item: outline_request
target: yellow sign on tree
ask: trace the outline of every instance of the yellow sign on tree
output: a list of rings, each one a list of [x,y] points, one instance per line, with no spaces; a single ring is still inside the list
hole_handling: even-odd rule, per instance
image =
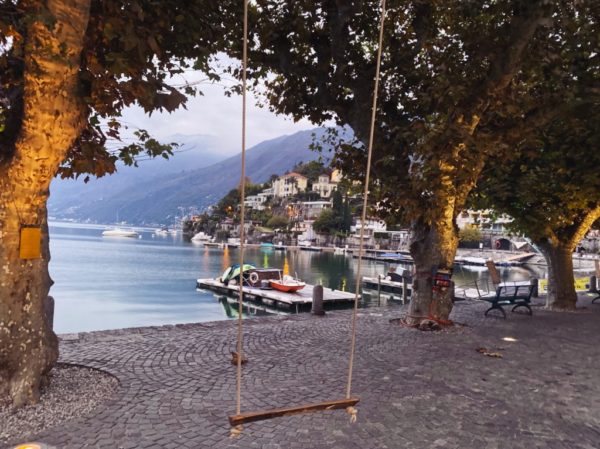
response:
[[[41,259],[41,226],[31,225],[21,227],[20,238],[20,244],[19,251],[21,259]]]

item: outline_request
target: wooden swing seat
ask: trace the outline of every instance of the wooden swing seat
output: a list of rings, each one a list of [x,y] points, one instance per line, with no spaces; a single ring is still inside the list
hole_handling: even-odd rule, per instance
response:
[[[292,407],[279,408],[267,410],[243,413],[229,416],[229,421],[232,427],[246,423],[270,419],[273,418],[293,415],[297,414],[328,410],[343,409],[354,406],[359,402],[359,398],[350,398],[304,405]]]

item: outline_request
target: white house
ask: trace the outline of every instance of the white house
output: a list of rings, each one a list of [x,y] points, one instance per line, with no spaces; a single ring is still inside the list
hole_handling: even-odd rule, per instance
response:
[[[246,197],[244,203],[246,207],[256,210],[264,210],[265,208],[265,204],[268,198],[268,196],[259,194],[257,195],[251,195]]]
[[[292,218],[303,220],[314,220],[319,217],[319,216],[324,209],[331,208],[331,201],[303,201],[305,202],[300,202],[289,205],[288,215]]]
[[[274,196],[274,192],[272,187],[271,187],[264,189],[262,192],[258,193],[258,196],[263,196],[267,198]]]
[[[313,183],[312,191],[319,193],[320,197],[325,198],[329,198],[334,190],[336,190],[338,183],[331,180],[328,174],[323,174],[318,177],[317,182]]]

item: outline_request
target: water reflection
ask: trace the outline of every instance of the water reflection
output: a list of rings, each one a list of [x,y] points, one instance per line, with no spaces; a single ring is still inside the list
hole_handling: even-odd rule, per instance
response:
[[[230,265],[231,267],[231,262],[229,254],[229,249],[227,245],[225,245],[223,250],[222,267],[223,271],[229,267]]]
[[[290,272],[288,258],[287,260],[287,256],[288,255],[284,256],[283,268],[282,271],[283,275],[289,275]]]
[[[239,249],[210,247],[194,245],[178,236],[154,237],[153,230],[141,231],[142,239],[107,239],[100,236],[104,226],[50,225],[52,259],[50,263],[50,273],[55,282],[50,293],[56,300],[55,329],[59,333],[141,326],[220,320],[235,316],[235,312],[229,312],[221,301],[217,300],[212,292],[195,290],[196,278],[215,278],[237,260]],[[304,281],[311,284],[322,283],[326,287],[352,292],[355,288],[357,260],[345,255],[304,251],[262,251],[257,248],[247,248],[246,260],[256,266],[268,266],[285,270],[290,274],[296,274]],[[483,284],[488,281],[488,272],[475,272],[464,267],[455,269],[454,279],[457,284],[476,281]],[[504,280],[523,280],[541,273],[522,268],[502,268],[500,272]],[[375,277],[386,274],[391,264],[363,261],[363,276]],[[245,309],[250,316],[273,313],[288,313],[265,304],[249,303]],[[397,299],[365,295],[364,305],[397,304]]]
[[[286,314],[286,313],[275,308],[270,308],[264,305],[257,304],[249,301],[243,301],[242,306],[242,317],[264,316],[280,314]],[[239,315],[239,311],[238,300],[235,298],[224,296],[219,296],[217,298],[220,305],[222,306],[226,316],[230,319],[237,319]]]

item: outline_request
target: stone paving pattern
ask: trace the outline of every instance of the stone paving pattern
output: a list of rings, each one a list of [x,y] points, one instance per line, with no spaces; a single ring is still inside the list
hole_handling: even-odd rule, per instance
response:
[[[61,341],[61,361],[98,368],[113,374],[120,380],[119,394],[89,418],[77,420],[38,435],[36,440],[61,448],[165,448],[315,449],[334,448],[515,448],[594,449],[600,447],[600,305],[590,305],[590,297],[580,297],[581,312],[561,313],[543,310],[539,299],[533,316],[508,312],[508,319],[482,317],[486,305],[480,302],[457,303],[452,318],[463,325],[441,332],[422,332],[389,323],[389,318],[402,316],[403,308],[376,308],[360,310],[353,393],[361,398],[357,423],[351,424],[344,410],[294,416],[247,424],[239,438],[230,439],[227,415],[235,411],[235,366],[230,364],[230,351],[235,348],[236,329],[233,321],[83,333]],[[340,311],[321,317],[305,315],[248,320],[244,324],[246,355],[250,360],[243,371],[242,412],[344,398],[348,363],[350,311]],[[503,358],[488,357],[475,350],[481,346],[501,353]],[[518,339],[513,344],[502,340],[506,335]]]

